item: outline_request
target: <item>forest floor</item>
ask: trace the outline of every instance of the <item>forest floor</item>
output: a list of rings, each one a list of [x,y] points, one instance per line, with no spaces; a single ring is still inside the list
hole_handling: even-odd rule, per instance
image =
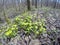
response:
[[[11,41],[9,41],[9,42],[3,39],[0,39],[0,44],[2,45],[60,45],[60,9],[55,9],[45,8],[41,8],[43,9],[38,9],[29,11],[30,14],[34,15],[34,14],[38,15],[39,18],[39,15],[41,19],[44,18],[46,19],[45,24],[46,22],[47,33],[46,34],[42,34],[40,38],[38,39],[39,38],[33,39],[30,35],[29,37],[22,35],[24,36],[20,37],[21,34],[16,36],[16,37],[11,39]],[[32,34],[32,36],[33,36],[33,35]],[[3,44],[1,44],[1,43],[2,43]]]

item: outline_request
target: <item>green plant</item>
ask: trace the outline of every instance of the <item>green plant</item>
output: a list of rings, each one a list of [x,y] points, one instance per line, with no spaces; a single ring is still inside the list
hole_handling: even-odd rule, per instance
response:
[[[11,38],[16,36],[17,34],[18,28],[16,24],[13,24],[8,27],[7,28],[4,34],[6,37],[11,37]]]
[[[16,17],[14,21],[16,25],[17,24],[20,28],[21,29],[22,29],[26,32],[24,33],[28,35],[32,34],[32,32],[36,35],[38,35],[42,33],[45,33],[46,31],[44,20],[45,19],[41,19],[33,20],[35,18],[37,17],[35,15],[33,19],[33,17],[32,15],[28,13],[24,13],[23,15]]]
[[[5,37],[12,38],[16,36],[18,32],[18,29],[22,30],[23,29],[26,35],[29,35],[33,33],[35,36],[41,35],[39,34],[44,33],[46,32],[45,24],[44,20],[46,19],[40,19],[42,18],[37,19],[39,18],[36,19],[36,16],[38,15],[34,15],[34,16],[30,14],[27,12],[25,12],[25,13],[21,15],[16,17],[13,22],[14,23],[9,23],[8,26],[2,27],[0,31],[1,33],[1,30],[5,30],[3,34]]]

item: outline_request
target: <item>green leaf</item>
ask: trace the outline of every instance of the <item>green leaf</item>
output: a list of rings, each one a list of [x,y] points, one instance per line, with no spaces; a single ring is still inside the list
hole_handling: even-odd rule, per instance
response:
[[[5,31],[5,35],[8,36],[13,32],[10,30],[6,32]]]

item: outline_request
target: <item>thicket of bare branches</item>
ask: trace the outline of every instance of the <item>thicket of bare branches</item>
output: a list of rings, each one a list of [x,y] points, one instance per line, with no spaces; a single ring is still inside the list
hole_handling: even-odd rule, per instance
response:
[[[12,17],[11,16],[15,15],[15,13],[19,13],[23,12],[27,10],[31,10],[33,6],[36,8],[45,6],[55,8],[60,8],[60,1],[59,3],[60,0],[0,0],[0,18],[7,15],[8,17]]]

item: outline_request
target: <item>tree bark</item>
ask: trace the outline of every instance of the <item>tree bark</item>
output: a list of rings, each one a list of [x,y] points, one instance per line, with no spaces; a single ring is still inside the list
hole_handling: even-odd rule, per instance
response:
[[[31,10],[30,4],[30,0],[27,0],[27,9],[30,10]]]
[[[37,8],[37,0],[35,0],[35,8]]]
[[[42,0],[41,1],[41,8],[42,6]]]
[[[54,4],[53,8],[57,7],[56,6],[57,0],[52,1],[54,2]]]

